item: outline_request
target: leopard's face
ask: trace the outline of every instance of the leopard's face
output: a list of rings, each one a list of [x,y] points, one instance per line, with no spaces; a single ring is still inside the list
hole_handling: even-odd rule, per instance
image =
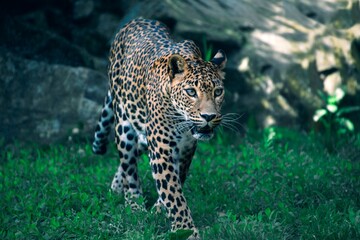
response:
[[[214,130],[222,121],[221,109],[224,99],[223,75],[219,66],[211,62],[197,61],[199,62],[187,62],[187,70],[181,75],[174,78],[171,87],[170,95],[172,104],[177,111],[178,116],[173,116],[179,120],[183,120],[179,124],[181,131],[190,131],[194,138],[201,140],[210,140],[214,135]]]

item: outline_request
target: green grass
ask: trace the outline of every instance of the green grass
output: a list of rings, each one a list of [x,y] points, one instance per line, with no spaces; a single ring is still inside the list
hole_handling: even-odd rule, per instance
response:
[[[360,135],[349,138],[340,143],[336,151],[328,153],[319,137],[303,134],[288,130],[274,130],[245,137],[235,136],[219,136],[211,142],[200,144],[192,165],[184,190],[196,224],[203,239],[360,239]],[[130,209],[124,206],[124,199],[108,190],[118,163],[117,154],[114,148],[104,157],[94,156],[87,144],[76,144],[71,147],[61,146],[53,146],[46,148],[34,146],[24,146],[20,145],[1,147],[0,198],[0,239],[169,239],[169,222],[163,214],[155,214],[150,211],[132,213]],[[151,177],[148,161],[145,156],[140,165],[140,169],[147,206],[149,210],[156,199],[155,185]]]

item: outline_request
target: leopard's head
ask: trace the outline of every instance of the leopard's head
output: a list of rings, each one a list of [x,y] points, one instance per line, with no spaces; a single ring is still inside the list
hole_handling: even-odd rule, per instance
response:
[[[223,82],[224,74],[221,70],[225,67],[226,61],[226,57],[223,51],[219,50],[210,62],[206,62],[201,59],[186,59],[179,55],[175,54],[170,57],[168,63],[168,71],[170,79],[170,95],[171,101],[177,112],[174,117],[179,120],[178,128],[182,131],[190,131],[194,138],[201,140],[207,140],[212,138],[214,134],[214,130],[220,123],[222,119],[221,110],[222,104],[224,100],[224,89]]]

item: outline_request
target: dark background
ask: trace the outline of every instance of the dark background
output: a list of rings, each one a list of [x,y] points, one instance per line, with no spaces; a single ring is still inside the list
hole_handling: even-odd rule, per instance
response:
[[[139,16],[161,20],[169,27],[175,40],[193,39],[205,54],[214,53],[221,48],[228,54],[228,64],[226,70],[226,103],[223,112],[234,112],[243,116],[238,120],[244,127],[239,127],[240,132],[272,126],[284,126],[306,130],[324,132],[324,123],[314,122],[313,117],[317,110],[325,108],[328,100],[339,89],[345,92],[345,97],[336,104],[340,109],[360,105],[359,91],[360,53],[360,13],[358,0],[349,5],[347,1],[277,1],[249,0],[169,1],[150,1],[42,0],[24,1],[14,0],[1,3],[0,15],[0,134],[6,142],[21,141],[47,144],[91,137],[107,87],[106,69],[108,53],[113,36],[120,27],[130,20]],[[359,112],[350,112],[343,116],[353,123],[355,132],[359,130]],[[342,126],[337,124],[335,115],[328,112],[326,120],[338,130]]]

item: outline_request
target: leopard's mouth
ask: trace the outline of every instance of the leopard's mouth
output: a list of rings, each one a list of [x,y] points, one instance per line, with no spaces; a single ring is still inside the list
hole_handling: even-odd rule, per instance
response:
[[[212,128],[208,125],[204,126],[206,127],[200,127],[194,126],[191,130],[191,134],[192,132],[193,137],[199,140],[210,140],[214,135],[214,129]]]

